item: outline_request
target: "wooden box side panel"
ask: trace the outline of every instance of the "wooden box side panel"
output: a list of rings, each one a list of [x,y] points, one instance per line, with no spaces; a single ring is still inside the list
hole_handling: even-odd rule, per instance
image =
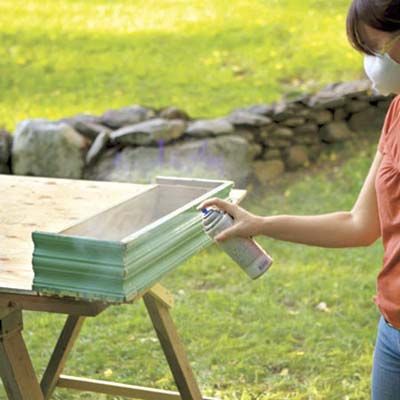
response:
[[[210,238],[198,229],[192,229],[192,232],[187,232],[184,238],[176,241],[173,245],[166,249],[163,248],[164,246],[155,247],[152,257],[147,259],[144,258],[135,260],[132,264],[128,266],[129,273],[124,283],[124,291],[127,298],[131,298],[136,293],[141,292],[151,287],[189,258],[201,250],[206,248],[213,243]]]
[[[34,232],[32,236],[35,246],[32,259],[34,273],[33,290],[48,294],[53,293],[61,295],[78,297],[88,299],[123,299],[123,280],[126,273],[123,261],[124,246],[119,243],[94,241],[81,238],[67,237],[41,232]]]

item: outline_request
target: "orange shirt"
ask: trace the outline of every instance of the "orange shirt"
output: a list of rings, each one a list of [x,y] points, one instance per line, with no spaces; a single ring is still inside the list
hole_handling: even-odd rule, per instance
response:
[[[397,95],[392,101],[387,112],[378,145],[378,150],[384,155],[376,175],[375,184],[382,239],[384,249],[383,264],[377,278],[377,292],[374,297],[374,301],[382,314],[393,326],[400,328],[400,95]]]

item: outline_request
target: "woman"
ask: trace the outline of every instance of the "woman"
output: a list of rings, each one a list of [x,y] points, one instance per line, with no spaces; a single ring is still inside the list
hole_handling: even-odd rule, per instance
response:
[[[353,0],[347,15],[347,32],[349,40],[355,49],[363,53],[365,70],[374,87],[383,94],[393,93],[397,94],[389,106],[374,158],[366,179],[351,211],[341,211],[319,215],[303,216],[290,215],[260,216],[251,213],[239,206],[217,198],[212,198],[200,204],[198,208],[214,206],[227,212],[235,218],[235,224],[218,235],[215,240],[222,241],[235,236],[247,237],[261,235],[265,235],[275,239],[329,248],[340,248],[366,246],[373,244],[381,235],[384,248],[383,266],[377,278],[377,292],[374,300],[381,314],[373,358],[371,394],[373,400],[387,400],[400,399],[400,95],[400,23],[400,0],[393,1],[377,0]]]

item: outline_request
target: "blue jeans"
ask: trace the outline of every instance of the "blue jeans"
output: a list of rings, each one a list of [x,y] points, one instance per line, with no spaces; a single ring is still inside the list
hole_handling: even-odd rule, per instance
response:
[[[378,330],[373,358],[372,379],[372,385],[371,390],[372,400],[400,400],[400,330],[390,326],[381,315],[378,326]]]

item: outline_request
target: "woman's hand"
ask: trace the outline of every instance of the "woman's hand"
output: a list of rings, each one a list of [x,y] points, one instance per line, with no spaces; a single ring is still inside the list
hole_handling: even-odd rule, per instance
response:
[[[245,237],[248,238],[260,234],[260,231],[262,223],[262,217],[256,215],[249,212],[237,205],[221,199],[219,198],[209,198],[198,206],[197,209],[205,208],[213,205],[231,215],[234,219],[234,224],[230,227],[224,230],[214,237],[215,240],[222,241],[235,236]]]

